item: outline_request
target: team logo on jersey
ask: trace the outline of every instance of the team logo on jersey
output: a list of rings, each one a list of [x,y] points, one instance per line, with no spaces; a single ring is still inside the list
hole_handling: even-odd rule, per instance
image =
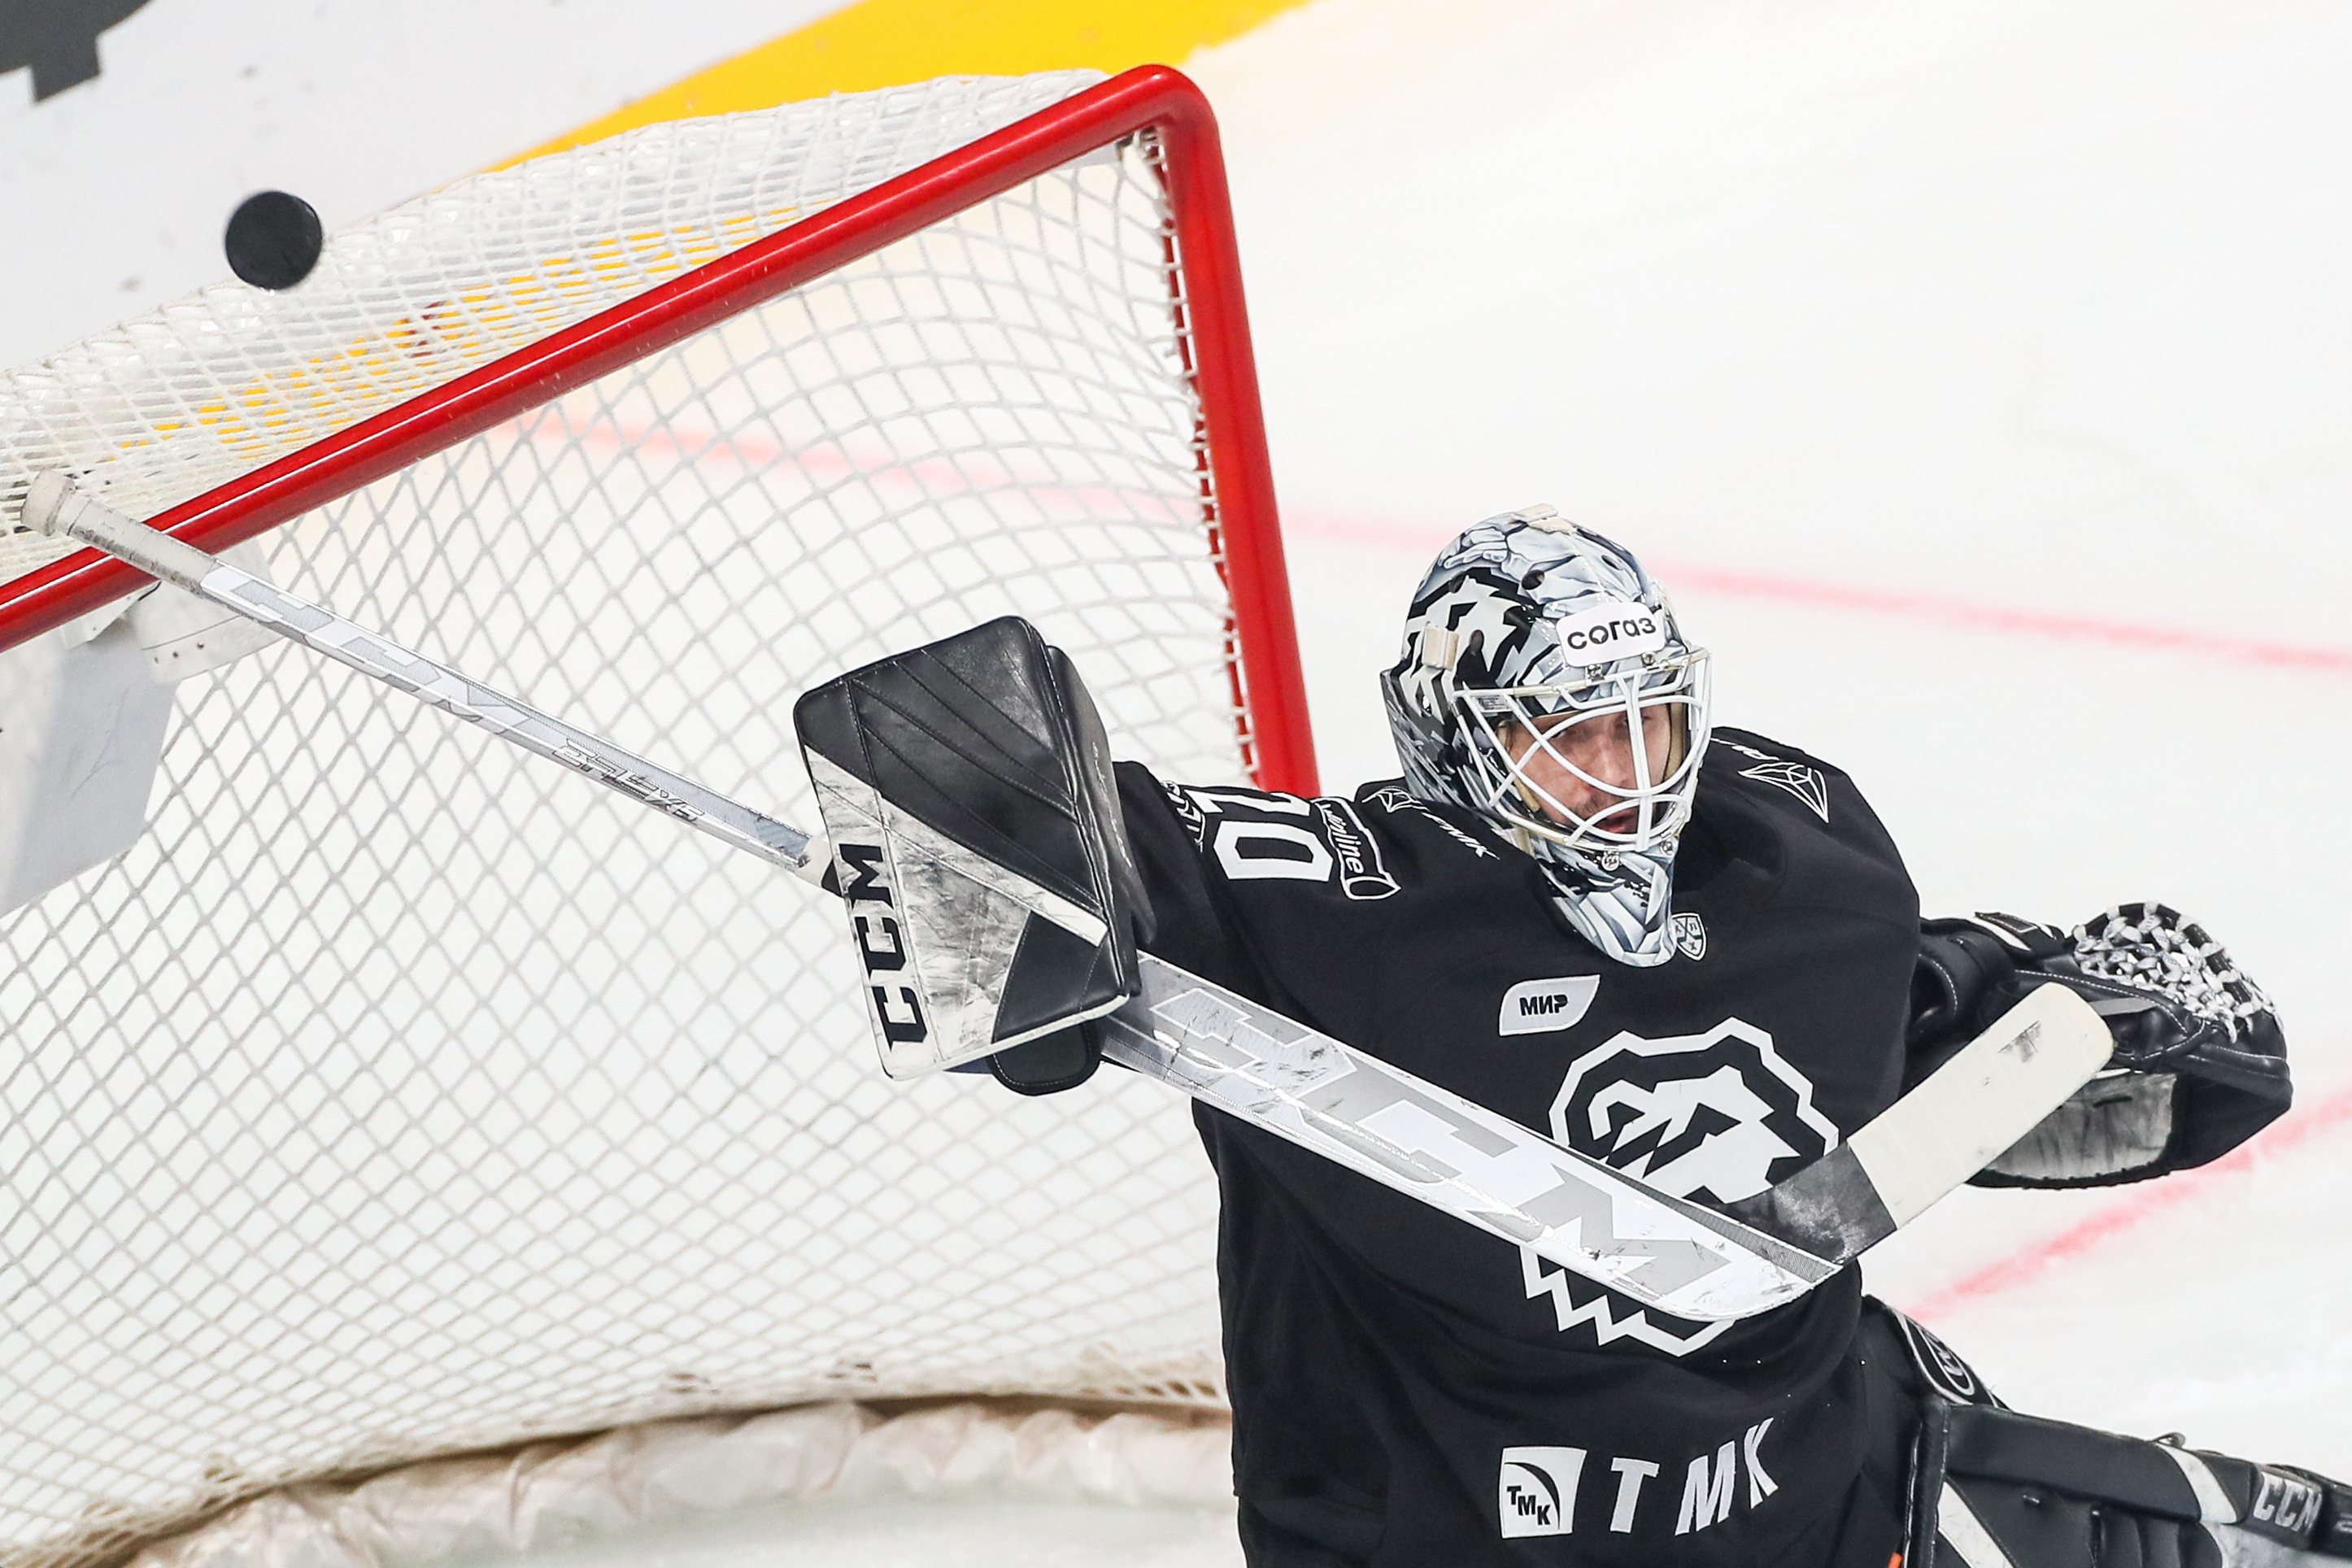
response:
[[[1580,975],[1555,979],[1525,981],[1513,985],[1503,994],[1497,1031],[1504,1036],[1558,1032],[1570,1027],[1587,1014],[1598,991],[1598,976]]]
[[[1685,957],[1695,962],[1705,958],[1707,943],[1706,931],[1701,917],[1695,913],[1675,913],[1670,919],[1670,937],[1676,950]]]
[[[1572,1507],[1587,1451],[1573,1447],[1507,1447],[1502,1451],[1498,1482],[1498,1510],[1501,1535],[1506,1538],[1570,1534],[1572,1521]]]
[[[1727,1203],[1752,1195],[1835,1147],[1841,1139],[1835,1125],[1815,1108],[1811,1081],[1780,1056],[1768,1032],[1733,1017],[1701,1035],[1650,1040],[1624,1032],[1580,1058],[1570,1068],[1550,1109],[1551,1131],[1560,1142],[1641,1178],[1672,1195]],[[1523,1279],[1530,1299],[1550,1295],[1561,1331],[1588,1322],[1602,1342],[1625,1336],[1679,1355],[1708,1342],[1729,1325],[1673,1320],[1570,1275],[1523,1247]]]

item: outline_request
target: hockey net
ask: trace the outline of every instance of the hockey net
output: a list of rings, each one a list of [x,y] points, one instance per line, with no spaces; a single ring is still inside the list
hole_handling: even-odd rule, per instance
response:
[[[657,1418],[856,1398],[1001,1394],[1173,1405],[1217,1403],[1212,1184],[1181,1101],[1111,1074],[1066,1097],[1022,1101],[969,1076],[890,1085],[874,1065],[836,910],[802,885],[291,646],[279,644],[179,684],[144,834],[129,852],[0,917],[0,1558],[26,1568],[95,1563],[223,1504],[290,1482]],[[1123,752],[1186,780],[1312,784],[1212,125],[1182,78],[1157,70],[933,83],[646,130],[461,182],[335,236],[310,280],[280,296],[220,284],[0,381],[0,522],[45,468],[212,549],[256,536],[273,581],[789,821],[816,821],[788,718],[796,693],[840,668],[1013,611],[1073,653]],[[0,644],[89,636],[137,578],[23,531],[0,534]]]

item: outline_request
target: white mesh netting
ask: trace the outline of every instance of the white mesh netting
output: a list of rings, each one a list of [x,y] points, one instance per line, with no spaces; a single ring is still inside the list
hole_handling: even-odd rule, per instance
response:
[[[1009,1392],[1215,1401],[1212,1187],[1183,1105],[1156,1086],[1104,1077],[1071,1096],[1024,1101],[969,1076],[890,1085],[875,1067],[837,910],[785,876],[289,645],[181,684],[146,836],[130,853],[0,920],[0,1558],[32,1568],[94,1562],[191,1512],[291,1479],[682,1413],[845,1397]],[[1228,635],[1171,297],[1167,217],[1148,139],[1058,171],[289,524],[262,541],[274,581],[789,821],[815,824],[788,709],[814,679],[988,616],[1018,610],[1073,653],[1125,754],[1202,782],[1243,776]],[[1067,94],[1092,77],[940,83],[648,131],[457,184],[335,237],[311,283],[281,297],[222,284],[0,383],[0,517],[38,468],[65,462],[132,515],[149,515]],[[55,553],[22,533],[0,541],[2,579]]]

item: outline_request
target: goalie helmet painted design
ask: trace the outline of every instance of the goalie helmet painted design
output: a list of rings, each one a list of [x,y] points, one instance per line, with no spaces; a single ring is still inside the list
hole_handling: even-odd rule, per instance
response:
[[[1675,952],[1670,937],[1672,865],[1709,736],[1707,655],[1684,639],[1664,592],[1623,548],[1567,522],[1549,508],[1533,508],[1492,518],[1465,531],[1440,555],[1412,600],[1399,662],[1382,677],[1386,704],[1409,788],[1424,799],[1465,807],[1496,824],[1541,865],[1562,918],[1612,960],[1641,968],[1666,963]]]

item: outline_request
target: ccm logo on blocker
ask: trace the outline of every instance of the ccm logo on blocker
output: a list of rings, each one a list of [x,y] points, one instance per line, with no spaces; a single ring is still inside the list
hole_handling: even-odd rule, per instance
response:
[[[924,1041],[929,1032],[915,988],[898,981],[908,962],[901,926],[897,916],[860,908],[863,904],[895,910],[895,902],[887,878],[885,851],[878,846],[842,842],[835,847],[843,897],[853,907],[852,922],[872,1006],[887,1039],[894,1045]]]

